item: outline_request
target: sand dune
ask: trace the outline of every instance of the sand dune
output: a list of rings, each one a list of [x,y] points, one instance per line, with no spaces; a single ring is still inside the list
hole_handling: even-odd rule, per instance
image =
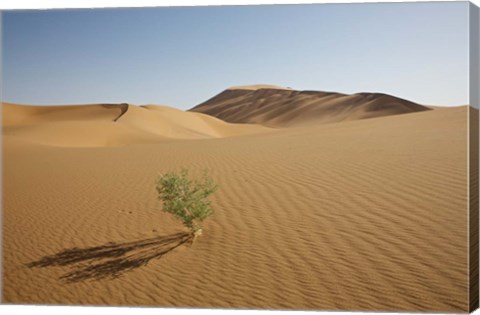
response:
[[[377,93],[360,93],[352,95],[348,95],[337,93],[313,91],[297,91],[289,89],[276,88],[261,86],[236,87],[228,89],[203,103],[191,109],[190,111],[208,114],[228,122],[237,123],[257,123],[272,127],[286,127],[310,124],[320,124],[395,115],[429,110],[430,108],[402,99],[389,95]]]
[[[197,113],[185,112],[165,106],[144,106],[140,107],[126,104],[106,104],[63,106],[28,106],[3,103],[3,135],[22,140],[46,145],[84,147],[113,146],[143,143],[154,143],[174,139],[198,139],[227,137],[268,131],[268,128],[253,125],[235,124],[227,123],[213,117]]]
[[[19,105],[8,103],[2,103],[2,107],[3,115],[2,119],[3,126],[12,126],[50,122],[77,121],[115,121],[127,110],[128,104],[103,104],[81,105],[57,106],[39,106]]]
[[[216,138],[231,127],[209,117],[193,113],[167,131],[150,127],[168,115],[183,115],[167,108],[148,106],[144,108],[131,108],[116,121],[130,132],[169,137],[173,134],[202,140],[186,141],[178,139],[126,146],[75,148],[39,145],[39,140],[26,141],[38,130],[25,131],[22,135],[9,134],[34,125],[46,133],[43,115],[32,114],[4,117],[8,123],[3,139],[3,298],[6,303],[181,306],[197,307],[284,308],[305,309],[464,312],[468,310],[467,223],[467,106],[337,123],[290,128],[229,138]],[[158,172],[177,170],[185,166],[195,174],[207,167],[220,188],[212,197],[215,214],[205,225],[204,234],[191,248],[183,244],[183,226],[162,211],[153,185]],[[111,120],[121,111],[92,107],[104,116],[97,123],[115,125]],[[324,97],[353,99],[370,97],[326,95]],[[388,96],[373,96],[372,102],[362,106],[376,108],[375,99]],[[295,98],[310,98],[309,93],[297,93]],[[257,90],[271,96],[271,90]],[[150,111],[161,117],[150,118]],[[50,124],[67,123],[61,119]]]
[[[130,110],[118,121],[127,126],[154,134],[174,138],[194,139],[199,138],[220,138],[246,134],[266,132],[270,130],[261,126],[255,125],[234,124],[228,123],[211,116],[200,113],[185,112],[168,106],[148,105],[139,107],[130,106]]]

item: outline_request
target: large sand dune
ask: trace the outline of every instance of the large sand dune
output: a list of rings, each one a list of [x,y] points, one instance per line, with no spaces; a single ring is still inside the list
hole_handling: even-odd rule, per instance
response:
[[[256,132],[229,138],[223,136],[245,131],[201,114],[180,112],[162,107],[131,107],[116,121],[122,108],[95,106],[87,108],[43,109],[7,106],[4,114],[3,159],[3,299],[7,303],[180,306],[213,307],[430,311],[463,312],[468,310],[467,225],[467,106],[337,123],[298,126],[269,132]],[[205,225],[204,234],[193,246],[184,245],[183,225],[161,210],[154,186],[157,173],[176,170],[187,166],[195,175],[207,167],[220,188],[212,197],[215,214]],[[336,97],[356,99],[365,96],[323,96],[335,102]],[[146,136],[168,140],[142,143]],[[121,146],[105,146],[106,140],[123,142]],[[309,99],[309,93],[299,93],[296,98]],[[282,125],[282,119],[275,120],[275,125]],[[274,93],[260,88],[260,93]]]
[[[298,91],[286,88],[264,85],[234,87],[226,90],[203,103],[190,110],[194,112],[199,112],[211,115],[228,122],[237,123],[256,123],[274,127],[284,127],[311,124],[319,124],[362,119],[409,113],[429,110],[430,108],[386,94],[374,93],[360,93],[352,95],[348,95],[337,93],[313,91]]]
[[[14,137],[21,140],[47,145],[81,147],[93,147],[127,145],[142,143],[152,143],[174,139],[198,139],[227,137],[253,133],[265,132],[269,129],[258,125],[230,124],[205,114],[186,112],[166,106],[149,105],[140,107],[126,104],[102,104],[63,106],[31,106],[3,103],[3,132],[4,136]]]

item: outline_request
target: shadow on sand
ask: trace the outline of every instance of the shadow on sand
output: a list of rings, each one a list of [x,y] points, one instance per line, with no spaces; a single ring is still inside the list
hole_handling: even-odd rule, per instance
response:
[[[193,238],[191,234],[183,232],[170,235],[151,238],[143,240],[125,243],[115,243],[111,242],[101,246],[86,248],[76,248],[68,249],[51,256],[46,256],[39,260],[27,264],[29,268],[40,267],[63,266],[72,266],[74,270],[60,277],[61,280],[71,283],[87,280],[98,280],[108,278],[116,278],[124,273],[146,265],[153,259],[160,258],[176,248],[188,242],[191,242]]]

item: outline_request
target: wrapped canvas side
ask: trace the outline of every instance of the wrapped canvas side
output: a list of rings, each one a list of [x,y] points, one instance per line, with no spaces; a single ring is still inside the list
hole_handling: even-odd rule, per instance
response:
[[[479,8],[472,4],[470,4],[470,82],[469,137],[469,208],[469,244],[470,248],[469,259],[469,277],[470,281],[469,286],[469,311],[472,312],[479,307],[479,207],[479,188],[478,183],[479,171],[479,104],[480,100],[479,93],[479,88],[480,84],[479,79],[480,68],[479,53],[479,47],[480,43],[479,36],[480,32],[479,27]]]

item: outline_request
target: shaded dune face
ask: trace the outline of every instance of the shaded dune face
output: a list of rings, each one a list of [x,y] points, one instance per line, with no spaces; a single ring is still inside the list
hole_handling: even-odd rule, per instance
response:
[[[266,88],[252,89],[235,88],[226,90],[203,103],[191,109],[190,111],[204,113],[232,123],[256,123],[271,127],[287,127],[308,124],[329,123],[394,115],[424,111],[430,108],[386,94],[374,93],[361,93],[350,95],[330,92],[312,91],[300,91],[285,89]]]

